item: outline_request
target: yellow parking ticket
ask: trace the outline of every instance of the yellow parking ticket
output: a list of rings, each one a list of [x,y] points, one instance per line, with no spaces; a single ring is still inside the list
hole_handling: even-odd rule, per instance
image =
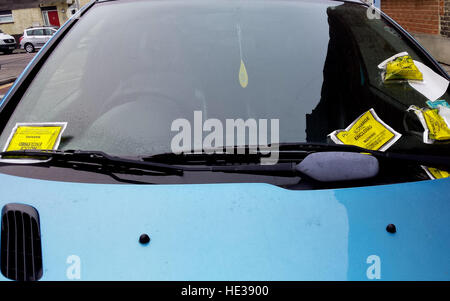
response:
[[[67,126],[67,122],[51,122],[47,123],[17,123],[13,129],[11,134],[5,146],[3,151],[28,150],[54,150],[58,148],[62,134]]]
[[[430,178],[431,179],[440,179],[450,177],[450,173],[447,171],[441,170],[434,168],[423,166],[422,167]]]
[[[359,117],[344,130],[337,130],[328,135],[335,143],[340,144],[354,145],[360,147],[371,150],[385,151],[395,143],[401,136],[401,134],[397,132],[381,120],[372,108]]]
[[[427,126],[430,130],[430,138],[437,140],[449,140],[450,138],[450,130],[444,120],[439,114],[439,111],[435,109],[431,110],[427,110],[423,112],[423,115],[425,119]]]
[[[385,81],[406,80],[412,80],[423,81],[423,75],[414,63],[413,59],[408,55],[397,57],[392,61],[388,62],[386,66]]]
[[[415,106],[410,106],[407,111],[413,111],[419,119],[424,129],[423,138],[424,143],[431,144],[435,141],[450,140],[450,131],[445,120],[440,113],[440,109],[425,109],[419,108]]]

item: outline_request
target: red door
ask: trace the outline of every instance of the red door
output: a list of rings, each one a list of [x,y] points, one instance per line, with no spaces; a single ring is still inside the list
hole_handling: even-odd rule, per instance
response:
[[[59,28],[60,24],[57,11],[48,11],[48,17],[50,25],[57,26],[58,26]]]

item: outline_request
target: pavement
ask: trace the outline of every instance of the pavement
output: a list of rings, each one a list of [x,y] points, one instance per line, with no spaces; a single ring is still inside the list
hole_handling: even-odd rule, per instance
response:
[[[11,82],[11,83],[3,85],[0,86],[0,101],[1,99],[8,90],[13,84],[13,82]]]
[[[441,65],[448,74],[450,75],[450,65],[442,64]]]
[[[12,54],[0,54],[0,85],[4,85],[10,81],[14,81],[21,73],[33,57],[34,57],[35,53],[29,54],[30,53],[18,52],[17,50]]]

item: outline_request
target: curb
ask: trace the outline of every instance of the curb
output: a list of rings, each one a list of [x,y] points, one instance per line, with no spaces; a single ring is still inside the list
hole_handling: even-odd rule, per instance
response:
[[[9,77],[11,78],[1,79],[0,80],[0,86],[3,85],[14,82],[16,79],[16,77]]]
[[[445,63],[439,62],[439,63],[444,70],[450,75],[450,65],[449,65]]]

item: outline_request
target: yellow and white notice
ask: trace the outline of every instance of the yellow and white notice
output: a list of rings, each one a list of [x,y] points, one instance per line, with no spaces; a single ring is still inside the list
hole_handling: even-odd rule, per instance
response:
[[[447,123],[447,108],[438,105],[438,109],[422,109],[413,105],[408,108],[408,111],[413,111],[416,115],[421,123],[424,129],[423,136],[423,142],[427,144],[432,144],[436,141],[450,140],[450,129]]]
[[[446,171],[424,166],[421,166],[425,171],[430,178],[431,179],[439,179],[446,178],[450,177],[450,173]]]
[[[13,129],[3,150],[4,151],[29,150],[55,150],[58,148],[62,134],[67,126],[67,122],[47,122],[45,123],[17,123]]]
[[[337,130],[328,135],[336,144],[354,145],[363,148],[371,150],[384,151],[391,147],[402,135],[393,129],[381,120],[372,108],[360,116],[344,130]]]

